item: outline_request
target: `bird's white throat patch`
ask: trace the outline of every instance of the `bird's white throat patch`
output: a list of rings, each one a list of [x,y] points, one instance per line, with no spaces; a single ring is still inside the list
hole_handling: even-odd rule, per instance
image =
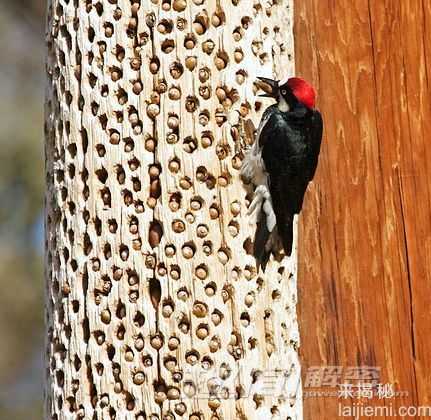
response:
[[[288,112],[290,109],[289,105],[286,100],[285,100],[283,96],[280,95],[279,98],[277,106],[280,111],[283,112]]]

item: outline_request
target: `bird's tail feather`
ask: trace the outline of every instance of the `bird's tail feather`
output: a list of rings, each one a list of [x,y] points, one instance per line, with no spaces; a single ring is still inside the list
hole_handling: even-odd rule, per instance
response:
[[[284,250],[286,255],[290,256],[292,252],[293,242],[293,220],[294,216],[291,214],[287,214],[282,222],[278,226],[279,235],[280,235]]]
[[[270,256],[270,250],[267,249],[267,243],[271,234],[271,233],[268,229],[266,221],[266,216],[265,212],[261,209],[259,221],[258,221],[256,230],[253,250],[253,254],[256,260],[257,270],[261,266],[264,272]]]
[[[282,247],[286,256],[291,256],[293,244],[293,227],[294,215],[286,212],[283,218],[282,223],[278,223],[276,227],[268,221],[272,220],[265,210],[265,200],[261,206],[257,224],[254,242],[253,254],[256,260],[257,268],[262,267],[264,272],[271,254],[274,253],[274,258],[282,256],[281,249]],[[269,224],[271,227],[267,228]]]

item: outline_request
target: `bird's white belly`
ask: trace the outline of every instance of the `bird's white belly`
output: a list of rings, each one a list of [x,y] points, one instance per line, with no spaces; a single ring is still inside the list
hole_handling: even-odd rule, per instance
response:
[[[266,214],[266,224],[269,232],[273,231],[276,225],[276,217],[273,209],[271,197],[269,191],[269,179],[262,156],[262,149],[259,145],[259,136],[269,117],[260,124],[255,141],[250,149],[246,151],[241,170],[241,175],[250,181],[256,186],[254,198],[248,209],[248,213],[251,217],[251,221],[255,222],[260,219],[262,211]]]
[[[269,115],[260,122],[256,135],[256,138],[251,148],[246,151],[241,171],[242,176],[249,180],[256,186],[264,185],[264,186],[268,187],[268,176],[266,171],[264,162],[262,158],[262,149],[259,144],[259,139],[262,131],[269,119]]]
[[[268,177],[265,168],[264,162],[262,158],[261,149],[258,144],[258,141],[255,141],[252,147],[246,152],[242,165],[241,172],[242,176],[249,180],[256,186],[263,185],[268,186]]]

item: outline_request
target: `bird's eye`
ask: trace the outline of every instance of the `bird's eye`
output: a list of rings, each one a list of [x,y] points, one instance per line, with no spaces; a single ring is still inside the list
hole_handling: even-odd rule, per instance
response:
[[[282,94],[285,95],[287,94],[287,90],[283,89],[285,90],[282,90]]]

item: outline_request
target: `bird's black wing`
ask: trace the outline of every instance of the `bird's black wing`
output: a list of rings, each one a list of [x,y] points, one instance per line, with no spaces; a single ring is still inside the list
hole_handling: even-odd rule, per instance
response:
[[[322,121],[319,112],[302,109],[288,113],[277,112],[272,114],[261,133],[261,141],[263,145],[262,155],[269,178],[269,184],[273,207],[277,220],[277,228],[287,255],[291,254],[293,239],[293,216],[301,211],[303,201],[307,185],[314,175],[317,165],[322,133]]]
[[[317,168],[323,132],[323,122],[322,117],[319,111],[313,110],[310,117],[308,118],[306,122],[308,130],[306,141],[307,141],[308,149],[307,154],[309,158],[308,173],[309,182],[313,179]]]

